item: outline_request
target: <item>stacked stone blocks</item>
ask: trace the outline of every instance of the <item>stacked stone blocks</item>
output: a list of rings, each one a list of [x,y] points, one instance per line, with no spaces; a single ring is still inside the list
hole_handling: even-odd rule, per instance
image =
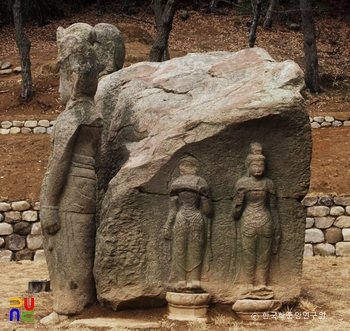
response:
[[[350,117],[346,115],[341,114],[337,117],[329,116],[320,116],[310,117],[310,121],[312,129],[320,128],[329,127],[350,126]]]
[[[302,201],[307,210],[304,256],[311,256],[315,255],[328,256],[332,255],[341,256],[350,256],[350,197],[337,197],[324,196],[320,197],[307,197]],[[40,218],[40,205],[38,201],[32,205],[26,201],[11,202],[0,202],[0,261],[36,260],[44,256],[42,245]]]
[[[0,202],[0,260],[13,260],[17,261],[22,260],[32,260],[41,255],[42,255],[42,246],[41,227],[39,219],[39,212],[40,206],[38,202],[32,205],[27,201],[17,201],[12,203]]]
[[[350,256],[350,197],[337,197],[324,196],[320,197],[306,197],[302,203],[307,207],[306,229],[305,234],[305,245],[304,256],[310,256],[315,255],[328,256],[332,255],[341,256]]]
[[[40,121],[35,120],[19,121],[20,120],[8,121],[9,120],[0,122],[0,134],[16,134],[20,133],[24,134],[33,133],[38,134],[47,133],[51,134],[55,121],[43,120],[38,120]]]
[[[46,133],[51,133],[54,125],[55,121],[43,120],[25,120],[27,121],[15,120],[11,121],[7,120],[0,123],[0,134],[16,134],[20,133],[24,134],[33,133],[37,134]],[[344,115],[340,115],[340,116],[336,118],[332,116],[320,116],[310,117],[310,121],[312,129],[320,128],[329,127],[350,126],[350,117]]]

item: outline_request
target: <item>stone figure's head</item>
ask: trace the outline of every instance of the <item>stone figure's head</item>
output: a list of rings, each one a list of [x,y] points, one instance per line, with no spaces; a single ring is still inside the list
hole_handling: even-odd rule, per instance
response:
[[[188,155],[181,157],[179,164],[180,175],[182,176],[185,175],[196,175],[199,165],[197,159],[192,156]]]
[[[247,156],[246,161],[247,175],[249,176],[253,176],[257,178],[259,178],[263,176],[265,169],[265,157],[262,153],[262,148],[261,144],[257,143],[252,143],[250,146],[250,154]]]
[[[64,105],[70,100],[75,100],[88,97],[93,97],[96,91],[98,82],[98,70],[96,53],[94,48],[94,44],[96,40],[96,35],[92,27],[84,23],[78,23],[72,25],[66,29],[58,28],[57,32],[58,54],[58,62],[60,70],[60,86],[59,90],[61,97],[61,101]]]
[[[63,104],[67,103],[69,99],[73,100],[78,98],[95,95],[98,83],[97,79],[103,76],[119,70],[123,67],[125,56],[125,48],[123,39],[120,31],[113,25],[105,23],[97,24],[94,28],[85,23],[76,23],[64,30],[61,26],[57,31],[58,55],[58,61],[60,69],[60,88],[61,100]]]
[[[122,69],[124,63],[125,57],[125,47],[122,35],[121,33],[114,25],[105,23],[98,23],[94,28],[96,35],[96,42],[94,46],[97,56],[97,60],[99,64],[99,78],[103,76],[114,72],[118,70]]]

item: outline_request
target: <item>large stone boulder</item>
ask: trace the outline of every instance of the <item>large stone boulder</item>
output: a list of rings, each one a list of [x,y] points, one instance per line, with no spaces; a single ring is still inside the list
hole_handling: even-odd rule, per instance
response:
[[[278,251],[271,259],[269,285],[273,287],[275,299],[291,303],[299,294],[305,231],[305,212],[300,202],[307,192],[309,184],[311,149],[311,130],[301,91],[304,87],[303,72],[293,61],[275,62],[264,49],[254,48],[235,53],[223,52],[192,54],[161,63],[139,63],[107,76],[100,81],[95,98],[96,104],[104,114],[105,126],[102,141],[102,164],[98,175],[99,187],[102,195],[96,242],[94,273],[99,301],[116,309],[135,306],[147,306],[164,303],[165,293],[171,289],[171,241],[163,239],[162,230],[169,214],[170,183],[179,176],[178,166],[181,156],[190,155],[198,160],[200,176],[205,179],[210,189],[213,211],[211,218],[211,258],[207,259],[208,268],[203,268],[202,288],[213,296],[213,302],[231,303],[236,300],[241,285],[235,276],[236,246],[237,238],[234,221],[231,215],[235,183],[245,172],[245,160],[252,142],[261,143],[266,159],[266,176],[274,182],[277,198],[277,206],[281,228],[281,243]]]

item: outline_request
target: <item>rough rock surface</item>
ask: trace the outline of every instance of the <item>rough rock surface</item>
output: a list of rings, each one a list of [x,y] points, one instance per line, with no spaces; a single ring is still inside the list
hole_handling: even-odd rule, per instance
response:
[[[23,249],[25,246],[25,238],[26,237],[15,234],[10,234],[12,235],[7,236],[5,240],[7,249],[14,251],[18,251]]]
[[[21,220],[21,216],[20,212],[16,211],[8,211],[10,212],[5,212],[5,222],[10,223],[16,223],[20,221]]]
[[[335,227],[331,227],[331,228],[325,230],[325,238],[328,243],[334,244],[340,241],[342,241],[343,237],[342,236],[342,230],[339,228]]]
[[[324,236],[323,232],[319,229],[313,228],[309,229],[306,229],[305,234],[305,243],[319,243],[324,241]]]
[[[344,241],[349,242],[350,240],[350,229],[348,228],[346,229],[342,229],[342,233]]]
[[[15,211],[24,211],[30,208],[30,203],[27,201],[16,201],[18,202],[13,202],[12,205],[12,209]]]
[[[336,245],[336,256],[350,256],[350,242],[338,242]]]
[[[314,225],[315,221],[315,218],[309,217],[307,217],[306,220],[306,228],[310,228]]]
[[[0,262],[5,261],[10,261],[12,257],[12,251],[10,250],[5,249],[1,249],[0,252]]]
[[[17,261],[26,260],[32,260],[34,255],[34,251],[30,249],[26,248],[27,249],[24,249],[15,253],[15,258],[13,258]]]
[[[350,228],[350,216],[339,216],[336,220],[334,224],[336,226],[340,228]]]
[[[244,166],[250,143],[257,142],[262,144],[267,165],[266,176],[273,181],[277,191],[277,204],[283,237],[278,253],[272,257],[269,284],[274,290],[275,298],[287,302],[293,301],[299,294],[305,231],[305,212],[300,202],[307,192],[309,186],[311,147],[311,130],[301,91],[304,85],[302,70],[292,61],[276,62],[262,49],[256,48],[233,53],[221,52],[202,54],[192,54],[161,63],[139,63],[101,79],[95,98],[96,103],[103,113],[105,124],[102,145],[102,167],[98,175],[101,194],[101,206],[96,242],[94,273],[99,301],[116,309],[164,303],[165,292],[172,289],[169,283],[170,267],[170,244],[160,235],[169,211],[169,183],[178,176],[178,162],[183,155],[189,154],[195,157],[200,165],[199,175],[205,179],[210,187],[214,211],[212,221],[211,237],[212,259],[206,274],[202,276],[202,287],[213,296],[213,302],[231,303],[236,299],[239,286],[230,271],[234,260],[235,227],[231,214],[231,209],[235,183],[245,173]]]
[[[304,247],[304,252],[303,256],[306,257],[315,255],[314,254],[313,248],[312,244],[305,244]]]
[[[335,255],[335,249],[334,245],[327,243],[319,243],[321,244],[316,244],[314,247],[314,254],[317,255],[326,256],[330,256]]]
[[[331,207],[330,211],[330,215],[333,216],[340,216],[344,214],[345,212],[344,208],[340,206],[333,206],[335,207]]]
[[[31,230],[31,226],[30,223],[26,222],[18,222],[20,223],[15,223],[13,227],[16,234],[24,235],[28,235],[29,234]]]
[[[313,206],[309,208],[308,207],[307,214],[309,216],[319,217],[328,216],[330,211],[329,207],[325,206]]]
[[[315,226],[320,229],[323,229],[331,227],[334,222],[335,218],[336,217],[315,217]]]

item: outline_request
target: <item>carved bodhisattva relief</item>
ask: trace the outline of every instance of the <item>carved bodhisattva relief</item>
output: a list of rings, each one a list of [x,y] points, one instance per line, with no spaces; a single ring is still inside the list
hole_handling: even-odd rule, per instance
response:
[[[94,97],[98,82],[98,70],[96,53],[94,46],[96,35],[92,27],[86,24],[80,23],[71,26],[67,29],[59,28],[57,33],[58,45],[58,57],[60,69],[60,89],[61,101],[66,107],[64,112],[58,117],[51,138],[51,152],[47,171],[43,183],[41,195],[41,221],[44,240],[44,247],[53,290],[53,308],[56,313],[66,315],[79,313],[95,302],[96,298],[93,268],[95,247],[96,177],[96,170],[99,164],[100,142],[103,120],[101,115],[94,103]]]
[[[206,260],[210,260],[210,218],[212,210],[212,206],[208,184],[205,179],[197,175],[198,167],[198,162],[193,156],[185,156],[180,161],[179,168],[180,176],[173,181],[170,186],[170,202],[168,218],[163,230],[164,237],[167,239],[172,239],[172,271],[173,275],[176,280],[175,288],[178,292],[187,291],[201,291],[201,275],[206,255]]]
[[[236,223],[237,235],[237,247],[239,266],[239,277],[246,285],[246,289],[242,294],[242,299],[273,299],[273,290],[268,286],[270,263],[272,255],[277,253],[279,247],[280,235],[280,229],[278,216],[276,208],[276,197],[274,185],[271,179],[264,176],[265,166],[265,157],[262,152],[262,146],[258,143],[252,143],[250,147],[250,153],[246,159],[246,167],[247,171],[246,175],[240,178],[235,185],[235,193],[233,203],[233,217]]]

